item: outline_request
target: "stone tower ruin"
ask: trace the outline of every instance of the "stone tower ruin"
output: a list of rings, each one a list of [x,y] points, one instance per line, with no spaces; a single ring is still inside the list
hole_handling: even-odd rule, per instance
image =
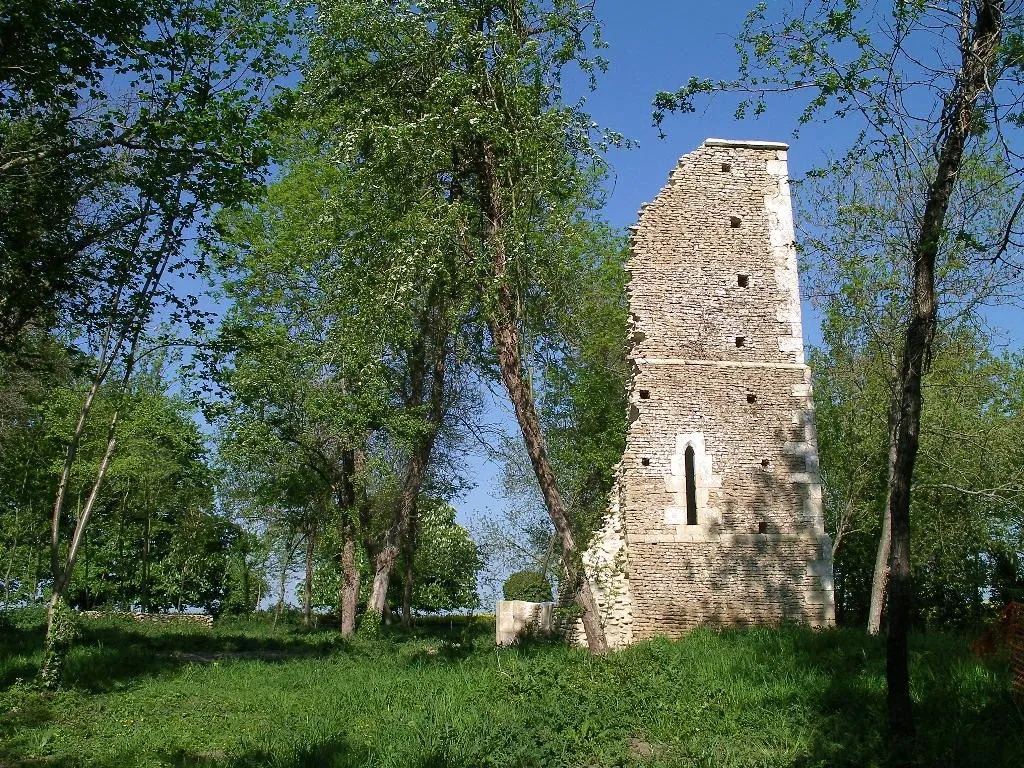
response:
[[[785,143],[709,139],[697,150],[683,156],[654,202],[643,206],[633,233],[629,284],[631,373],[627,441],[607,517],[583,561],[594,581],[610,646],[616,647],[657,635],[674,636],[701,624],[736,625],[794,620],[821,627],[834,623],[831,546],[824,529],[809,367],[804,362],[797,266]]]

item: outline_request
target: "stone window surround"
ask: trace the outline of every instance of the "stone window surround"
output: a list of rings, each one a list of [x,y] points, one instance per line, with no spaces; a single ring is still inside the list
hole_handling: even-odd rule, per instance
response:
[[[721,488],[722,476],[713,474],[712,456],[707,453],[704,433],[699,432],[676,435],[676,451],[670,458],[671,474],[664,478],[666,491],[674,495],[674,503],[665,508],[665,524],[676,529],[679,535],[705,540],[718,534],[722,524],[720,510],[710,505],[711,492]],[[687,507],[685,457],[687,448],[693,448],[694,479],[697,525],[687,525]]]

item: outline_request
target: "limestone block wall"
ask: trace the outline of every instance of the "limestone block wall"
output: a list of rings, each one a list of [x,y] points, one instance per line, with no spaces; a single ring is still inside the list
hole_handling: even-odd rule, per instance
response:
[[[582,555],[582,560],[600,609],[607,642],[612,647],[618,648],[629,644],[633,641],[632,622],[633,615],[628,570],[627,547],[620,503],[621,495],[621,482],[617,478],[610,495],[609,509],[601,527],[595,534],[590,546]],[[587,645],[582,620],[576,619],[567,632],[571,641],[581,645]],[[621,477],[621,465],[617,471],[617,477]]]
[[[698,150],[683,156],[654,202],[643,206],[633,237],[629,287],[631,376],[627,443],[606,524],[584,561],[595,578],[610,643],[617,646],[655,635],[674,635],[704,623],[733,624],[795,620],[819,626],[833,623],[831,546],[823,525],[810,371],[804,362],[797,266],[785,144],[708,139]],[[612,589],[601,585],[600,572],[612,552],[620,565]]]
[[[501,646],[515,645],[526,634],[550,634],[553,629],[553,602],[536,602],[516,600],[499,600],[496,607],[496,645]]]

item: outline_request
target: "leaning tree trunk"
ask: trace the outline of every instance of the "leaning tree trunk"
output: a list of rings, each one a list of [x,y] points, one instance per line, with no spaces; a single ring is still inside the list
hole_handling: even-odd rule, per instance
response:
[[[908,638],[911,592],[910,553],[910,515],[912,478],[918,449],[922,400],[922,378],[928,364],[936,327],[938,305],[935,282],[935,266],[949,202],[959,172],[977,101],[988,88],[987,76],[995,61],[1002,34],[1003,0],[980,0],[972,26],[965,7],[961,37],[962,64],[954,89],[946,99],[938,134],[941,138],[935,175],[928,189],[920,229],[913,248],[914,259],[910,317],[905,333],[900,369],[892,404],[896,419],[892,435],[892,462],[888,492],[891,521],[891,542],[889,568],[887,667],[888,711],[893,764],[908,765],[913,761],[914,729],[908,665]]]
[[[449,342],[443,307],[435,294],[428,303],[428,307],[421,319],[420,336],[410,355],[410,393],[406,405],[414,408],[424,403],[424,387],[429,385],[429,408],[426,418],[426,428],[417,441],[407,466],[402,489],[397,500],[392,520],[374,562],[374,576],[367,611],[378,616],[384,614],[390,577],[398,558],[403,540],[409,533],[410,521],[414,514],[422,482],[429,463],[437,433],[444,417],[445,405],[445,382]]]
[[[417,499],[430,452],[431,437],[429,443],[425,440],[421,442],[408,464],[402,490],[396,503],[394,515],[374,564],[374,576],[367,611],[380,616],[384,614],[390,577],[398,558],[401,542],[407,531],[410,518]]]
[[[517,326],[517,303],[508,283],[505,243],[505,217],[497,158],[493,148],[488,142],[482,142],[480,159],[488,240],[492,250],[491,273],[497,284],[495,304],[488,321],[503,383],[512,403],[547,510],[560,541],[564,562],[563,566],[569,589],[582,613],[582,619],[589,649],[594,654],[605,654],[608,649],[598,605],[589,580],[582,566],[569,511],[562,500],[555,475],[547,452],[540,421],[526,376],[521,354],[521,343]]]
[[[70,626],[70,621],[61,620],[65,592],[70,583],[88,524],[117,445],[116,434],[119,412],[115,410],[108,428],[106,448],[87,500],[78,517],[67,552],[61,562],[58,533],[63,509],[63,487],[59,492],[53,512],[51,527],[51,560],[53,571],[53,583],[51,595],[48,605],[43,664],[40,670],[40,679],[46,687],[55,688],[60,685],[64,658],[70,646],[71,629],[62,633],[62,626]],[[67,473],[75,451],[69,449],[65,470]],[[81,428],[85,421],[80,421]],[[62,475],[62,482],[67,480]]]
[[[872,580],[867,626],[868,633],[875,636],[880,632],[889,577],[889,563],[891,539],[891,517],[889,500],[887,495],[886,505],[883,511],[882,525]],[[894,458],[890,450],[890,467]]]

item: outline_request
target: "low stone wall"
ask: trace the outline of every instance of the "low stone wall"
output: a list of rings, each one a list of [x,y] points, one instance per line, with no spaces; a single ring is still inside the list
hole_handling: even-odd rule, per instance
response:
[[[133,612],[80,611],[79,615],[86,618],[116,618],[129,619],[141,622],[165,624],[189,624],[207,627],[213,627],[213,616],[206,614],[189,614],[179,613],[169,614]]]
[[[496,644],[500,646],[514,645],[526,634],[551,634],[554,602],[502,601],[497,602],[496,617]]]

